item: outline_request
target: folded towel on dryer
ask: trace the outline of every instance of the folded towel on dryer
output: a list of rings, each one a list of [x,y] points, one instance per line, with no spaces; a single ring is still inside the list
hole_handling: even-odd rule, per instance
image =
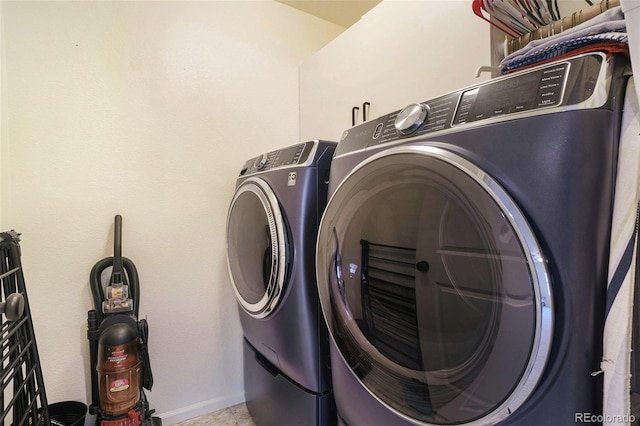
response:
[[[505,57],[500,64],[503,73],[509,72],[522,67],[528,66],[566,54],[580,48],[599,43],[616,43],[625,46],[628,42],[625,19],[621,7],[615,7],[582,24],[550,37],[538,40],[534,40],[521,49]]]
[[[566,57],[574,56],[589,52],[600,51],[607,53],[623,53],[628,56],[627,33],[606,33],[592,36],[583,37],[565,42],[559,43],[548,48],[512,61],[504,65],[501,71],[504,74],[543,64],[547,62],[560,60]]]

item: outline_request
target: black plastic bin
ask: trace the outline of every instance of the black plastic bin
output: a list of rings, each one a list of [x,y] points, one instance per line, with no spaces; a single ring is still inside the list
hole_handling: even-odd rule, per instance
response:
[[[83,403],[75,401],[66,401],[64,402],[59,402],[48,406],[48,410],[51,423],[52,426],[84,426],[85,418],[87,411],[87,406]]]

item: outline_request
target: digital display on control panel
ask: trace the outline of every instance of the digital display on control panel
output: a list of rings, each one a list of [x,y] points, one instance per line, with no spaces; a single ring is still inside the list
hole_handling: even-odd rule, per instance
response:
[[[268,155],[268,160],[269,168],[273,168],[297,164],[304,162],[308,156],[310,148],[313,144],[301,144],[273,152]],[[309,149],[304,149],[309,146]]]
[[[468,123],[501,115],[522,112],[547,107],[561,105],[562,97],[569,63],[561,63],[550,67],[519,75],[515,78],[509,78],[463,92],[454,120],[453,125]],[[479,96],[483,102],[474,102]]]

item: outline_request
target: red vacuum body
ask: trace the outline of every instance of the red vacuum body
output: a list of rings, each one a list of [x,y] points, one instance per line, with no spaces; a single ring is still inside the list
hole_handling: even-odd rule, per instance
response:
[[[98,362],[97,367],[100,395],[100,409],[109,416],[116,416],[125,414],[135,407],[140,398],[141,376],[141,364],[138,354],[139,346],[137,332],[125,323],[118,323],[110,326],[99,338],[98,347]]]

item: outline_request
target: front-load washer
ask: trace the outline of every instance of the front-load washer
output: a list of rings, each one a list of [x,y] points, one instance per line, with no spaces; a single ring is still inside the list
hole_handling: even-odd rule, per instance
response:
[[[320,218],[326,204],[329,170],[336,143],[321,141],[310,141],[274,151],[248,160],[241,169],[228,213],[227,232],[227,258],[230,277],[238,302],[240,319],[244,335],[244,381],[247,406],[256,423],[262,425],[326,425],[335,421],[335,407],[332,394],[327,329],[320,310],[315,277],[315,244]]]
[[[322,308],[330,331],[333,383],[339,418],[348,425],[477,425],[566,425],[601,413],[601,375],[596,374],[600,364],[612,202],[623,91],[629,69],[624,58],[592,53],[532,68],[410,106],[347,130],[336,148],[330,175],[330,197],[319,229],[317,247],[317,277]]]

